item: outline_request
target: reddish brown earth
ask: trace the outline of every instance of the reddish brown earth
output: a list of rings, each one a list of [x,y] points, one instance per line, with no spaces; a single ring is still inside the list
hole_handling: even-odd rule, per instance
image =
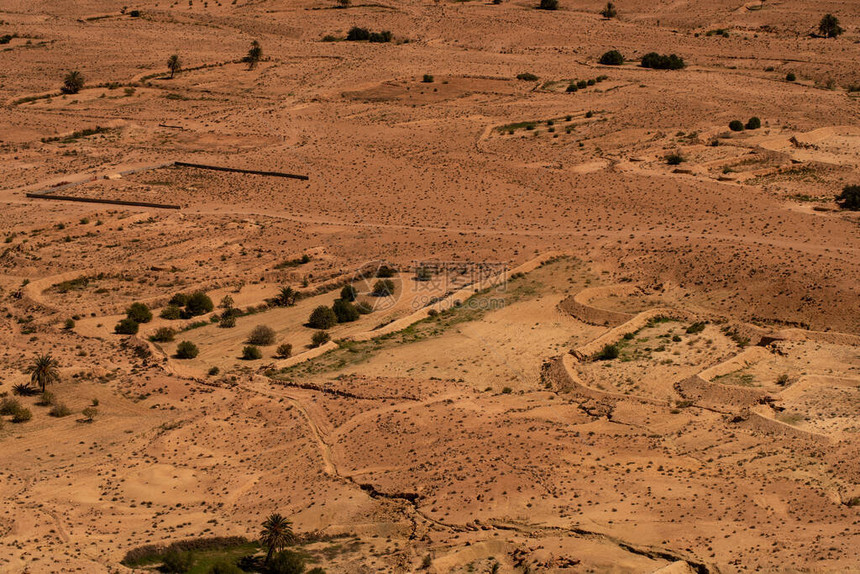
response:
[[[860,218],[832,201],[845,185],[860,183],[860,36],[857,1],[833,2],[619,2],[617,19],[600,18],[601,1],[560,0],[559,11],[534,10],[534,2],[356,2],[344,10],[324,1],[93,2],[7,0],[0,8],[0,35],[16,35],[0,48],[0,393],[32,410],[32,421],[0,426],[0,572],[116,572],[129,548],[214,534],[256,537],[261,521],[273,511],[289,516],[298,532],[317,536],[301,546],[327,572],[515,572],[846,572],[859,570]],[[307,319],[314,306],[331,304],[359,266],[380,259],[398,268],[394,304],[329,330],[335,342],[313,351]],[[172,295],[197,290],[255,311],[227,330],[209,319],[166,344],[145,341],[160,327],[187,328],[192,321],[158,318]],[[49,389],[73,414],[54,418],[33,398],[12,394],[37,354],[50,353],[60,364],[60,380]],[[261,361],[239,359],[254,326],[269,325],[294,351],[290,360],[264,345]],[[135,300],[147,303],[157,316],[134,337],[115,335],[112,328]],[[500,289],[458,291],[480,277],[485,262],[524,267]],[[33,199],[25,194],[49,190],[52,195],[178,205],[171,209]],[[637,59],[650,50],[681,55],[688,68],[670,72],[640,68]],[[308,181],[171,166],[177,161],[308,175]],[[353,25],[393,32],[391,44],[342,41]],[[825,12],[837,14],[846,33],[834,40],[809,36]],[[462,264],[426,283],[415,280],[416,261]],[[306,294],[294,307],[264,307],[284,284]],[[59,95],[67,71],[80,70],[87,82],[79,94]],[[240,61],[256,39],[265,55],[254,71]],[[606,50],[619,49],[629,62],[613,68],[596,62]],[[201,348],[193,361],[172,357],[182,339]],[[734,133],[728,123],[761,117],[762,128]],[[604,343],[619,343],[618,359],[592,360]],[[168,80],[165,63],[176,52],[186,68]],[[571,80],[606,78],[574,93],[564,91]],[[80,414],[95,398],[99,412],[90,424]],[[424,306],[449,294],[432,317]],[[664,157],[675,152],[686,161],[670,167]]]

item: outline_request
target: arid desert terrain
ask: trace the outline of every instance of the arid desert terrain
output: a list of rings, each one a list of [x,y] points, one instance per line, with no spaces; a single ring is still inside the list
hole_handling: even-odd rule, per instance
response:
[[[581,573],[860,572],[860,122],[860,0],[617,0],[386,0],[1,0],[0,22],[0,573],[78,572]],[[293,534],[268,540],[274,513],[288,519]]]

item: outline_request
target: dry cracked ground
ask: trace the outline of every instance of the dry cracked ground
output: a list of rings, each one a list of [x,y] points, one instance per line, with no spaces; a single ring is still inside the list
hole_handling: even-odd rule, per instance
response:
[[[616,18],[601,17],[602,0],[559,0],[558,10],[538,10],[532,0],[473,1],[191,0],[6,0],[0,4],[0,311],[0,572],[154,572],[162,560],[125,561],[127,553],[145,546],[240,535],[249,541],[195,552],[193,573],[255,553],[261,522],[274,511],[290,518],[304,562],[329,572],[860,572],[860,218],[833,201],[845,186],[860,184],[860,2],[618,1]],[[308,320],[315,307],[332,305],[346,284],[355,284],[365,314],[326,329],[331,341],[320,345]],[[46,396],[24,392],[38,355],[54,358],[58,375]],[[135,335],[117,334],[114,328],[136,301],[152,310]],[[638,65],[645,53],[679,54],[686,68],[660,71]],[[193,316],[174,295],[204,292],[215,305]],[[817,37],[818,23],[826,12],[837,15],[845,32],[837,38]],[[256,359],[244,350],[259,324],[273,330]],[[347,41],[353,27],[365,28],[388,42]],[[70,70],[85,79],[77,94],[60,91]],[[762,126],[733,132],[728,123],[756,117]],[[263,49],[256,67],[243,60],[255,40]],[[609,49],[625,56],[622,66],[598,63]],[[299,293],[296,302],[277,298],[285,285]],[[182,66],[171,78],[166,63],[174,53]],[[200,353],[179,359],[186,340]],[[233,168],[218,172],[175,162]]]

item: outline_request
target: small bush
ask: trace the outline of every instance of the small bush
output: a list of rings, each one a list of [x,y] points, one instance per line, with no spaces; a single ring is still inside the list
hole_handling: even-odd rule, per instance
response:
[[[93,406],[88,406],[82,410],[82,414],[86,422],[92,422],[92,421],[98,413],[98,410]]]
[[[377,297],[388,296],[393,295],[395,291],[395,286],[393,281],[389,279],[384,279],[376,282],[374,285],[372,294]]]
[[[252,345],[248,345],[243,348],[241,359],[246,360],[258,360],[262,358],[262,353],[258,346]]]
[[[521,73],[516,76],[517,80],[527,81],[534,82],[532,81],[536,81],[540,78],[534,74],[530,73]]]
[[[55,398],[54,394],[49,391],[44,391],[41,395],[39,399],[36,404],[40,406],[49,406],[55,403]]]
[[[132,319],[128,318],[123,318],[115,327],[115,333],[125,335],[134,335],[138,333],[139,329],[139,324]]]
[[[617,345],[613,344],[607,344],[602,350],[595,354],[594,359],[599,361],[616,359],[619,355],[619,349]]]
[[[425,83],[433,83],[434,81],[434,76],[429,74],[424,74],[422,78],[422,82]]]
[[[313,334],[312,339],[312,347],[318,347],[326,343],[330,340],[330,335],[325,331],[318,331]]]
[[[395,269],[387,265],[381,265],[377,271],[376,276],[378,278],[392,278],[396,273]]]
[[[85,82],[84,77],[77,71],[71,71],[65,76],[63,85],[61,88],[61,92],[65,94],[78,94],[82,88],[83,89]]]
[[[236,323],[236,315],[232,313],[224,313],[220,318],[218,323],[220,328],[231,328],[235,327]]]
[[[836,198],[836,202],[841,209],[856,211],[860,210],[860,185],[847,185],[843,190]]]
[[[750,130],[758,130],[761,126],[761,120],[757,117],[750,118],[745,126],[745,129]]]
[[[70,330],[74,329],[75,325],[76,324],[74,319],[69,318],[65,320],[64,325],[64,329],[66,330]]]
[[[276,356],[283,358],[288,358],[292,356],[292,345],[288,343],[283,343],[277,347]]]
[[[37,393],[37,390],[26,383],[20,383],[13,385],[12,390],[13,394],[20,396],[31,396]]]
[[[332,309],[339,323],[343,323],[356,321],[360,316],[359,312],[353,304],[342,299],[336,299],[333,305]]]
[[[614,4],[610,0],[606,5],[603,10],[599,13],[605,18],[610,19],[616,17],[617,11]]]
[[[393,37],[392,32],[388,31],[384,31],[380,32],[371,32],[368,37],[368,41],[372,43],[387,43],[392,41]]]
[[[738,132],[744,131],[744,123],[739,120],[734,120],[730,122],[728,127],[731,131]]]
[[[642,57],[641,64],[642,67],[655,69],[674,70],[683,69],[685,66],[684,60],[675,54],[667,55],[661,55],[655,52],[651,52]]]
[[[0,400],[0,415],[14,415],[18,411],[23,408],[19,401],[16,399],[5,397]]]
[[[156,342],[169,342],[174,340],[175,334],[175,330],[169,327],[159,327],[156,331],[150,338],[151,341]]]
[[[211,376],[217,376],[220,372],[220,368],[216,366],[212,366],[208,371],[208,375]]]
[[[189,296],[185,306],[186,313],[190,316],[199,316],[210,312],[214,309],[214,305],[210,297],[201,291],[198,291]]]
[[[334,327],[338,321],[336,314],[331,308],[321,305],[314,309],[309,318],[308,324],[313,328],[318,329],[328,329]]]
[[[180,359],[192,359],[198,356],[199,350],[197,346],[193,342],[189,341],[183,341],[178,344],[176,352],[176,357]]]
[[[49,415],[54,417],[61,418],[70,415],[71,413],[70,409],[62,403],[55,403],[49,411]]]
[[[598,62],[603,65],[614,65],[612,66],[622,65],[624,62],[624,58],[622,54],[617,50],[612,50],[603,54]]]
[[[181,318],[181,310],[178,306],[170,304],[161,311],[160,316],[162,318],[170,320],[176,320]]]
[[[11,420],[14,423],[21,423],[30,421],[32,418],[32,414],[30,410],[22,407],[14,412]]]
[[[695,322],[685,329],[687,334],[695,334],[700,333],[704,330],[706,326],[706,322]]]
[[[274,344],[276,335],[275,331],[270,327],[263,325],[257,325],[251,332],[248,338],[247,342],[253,345],[269,345]]]
[[[129,306],[126,310],[127,317],[139,323],[145,323],[150,322],[153,316],[152,313],[147,305],[139,302],[135,302]]]
[[[665,160],[667,164],[672,166],[679,165],[685,161],[684,157],[677,153],[666,155]]]
[[[542,10],[557,10],[559,6],[558,0],[540,0],[538,8]]]
[[[359,313],[363,315],[373,313],[373,308],[367,301],[363,301],[356,304],[356,308]]]
[[[178,293],[173,295],[169,302],[169,305],[173,305],[179,307],[183,307],[188,303],[189,295],[182,293]]]
[[[340,298],[346,301],[351,302],[355,301],[357,296],[357,292],[356,288],[352,285],[346,285],[341,289],[340,294]]]
[[[789,72],[786,76],[786,81],[791,82],[795,82],[797,78],[796,79],[796,75],[792,72]]]
[[[349,41],[364,41],[369,40],[370,36],[370,32],[368,29],[359,27],[353,27],[348,31],[346,39]]]

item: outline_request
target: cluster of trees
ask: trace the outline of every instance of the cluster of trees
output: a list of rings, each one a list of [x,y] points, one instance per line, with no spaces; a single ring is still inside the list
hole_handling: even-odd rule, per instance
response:
[[[641,66],[646,68],[672,70],[684,69],[686,64],[682,58],[674,54],[666,55],[662,55],[655,52],[651,52],[642,57]]]
[[[160,314],[161,318],[172,320],[179,319],[188,319],[197,316],[203,315],[210,312],[214,309],[214,304],[209,296],[201,290],[190,294],[180,293],[175,294]]]
[[[367,41],[373,43],[386,43],[391,42],[393,38],[393,34],[389,31],[373,32],[366,28],[354,26],[348,32],[346,38],[347,41]]]
[[[840,208],[853,211],[860,211],[860,185],[846,185],[841,194],[836,197],[836,201]]]
[[[151,311],[147,305],[139,302],[135,302],[126,309],[126,317],[118,322],[114,329],[116,334],[131,335],[136,334],[139,330],[140,323],[146,323],[152,320],[153,316]]]

